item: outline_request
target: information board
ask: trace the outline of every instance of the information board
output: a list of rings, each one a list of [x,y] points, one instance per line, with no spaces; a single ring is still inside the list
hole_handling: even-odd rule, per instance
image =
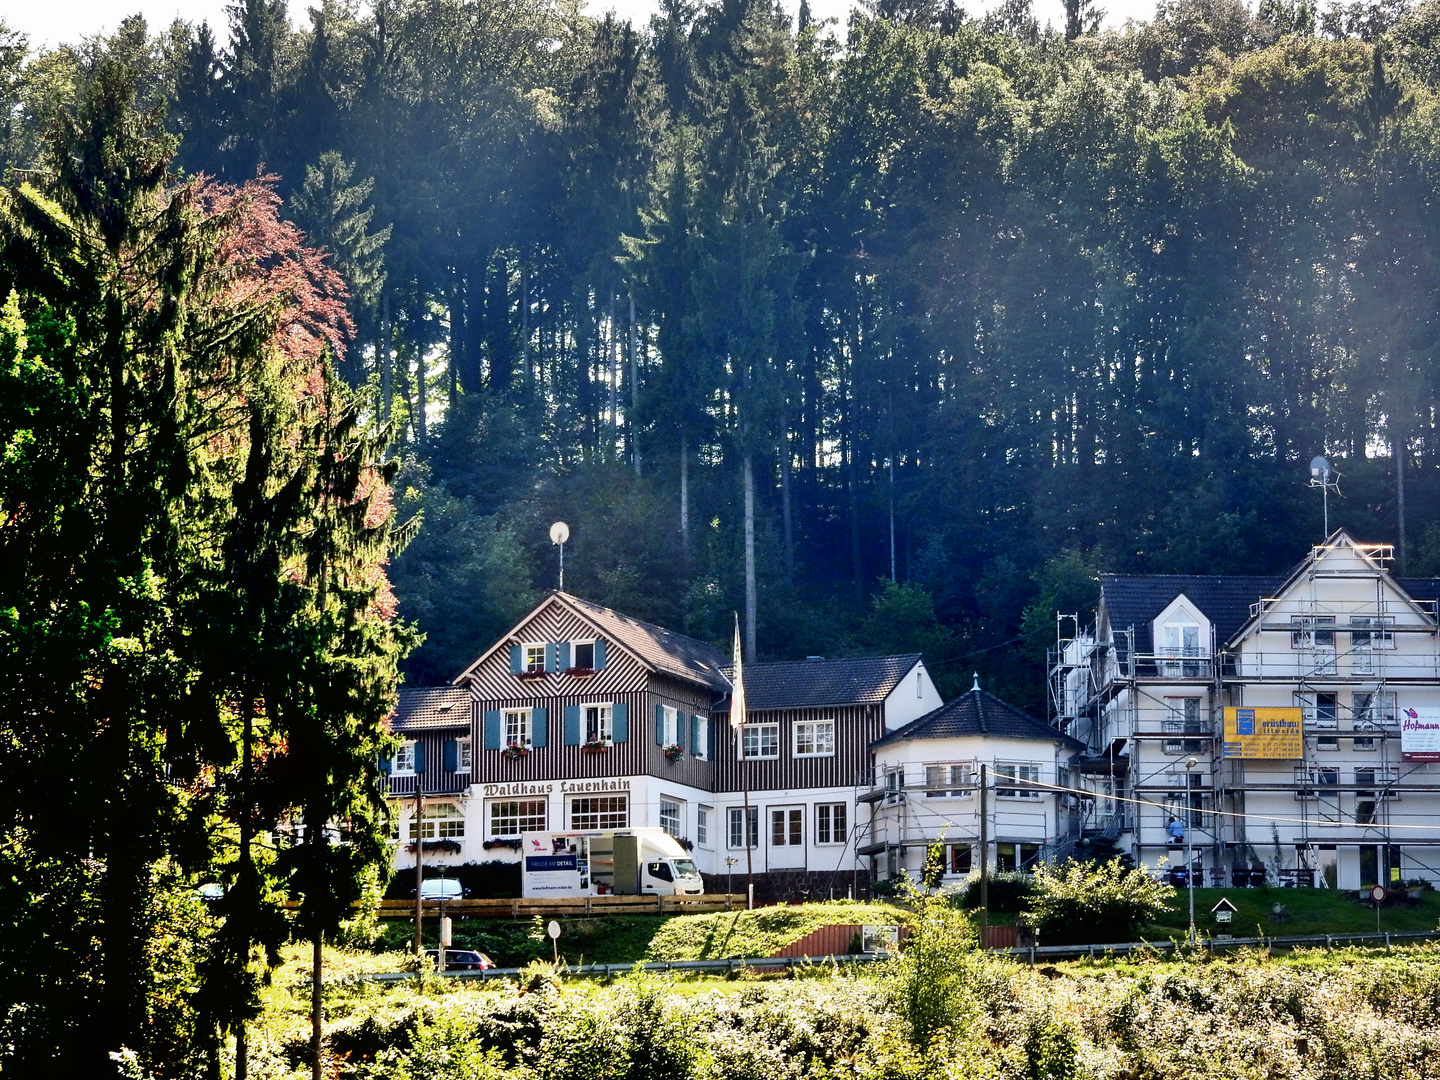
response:
[[[1422,762],[1427,761],[1440,761],[1440,710],[1432,708],[1424,709],[1407,708],[1402,705],[1399,712],[1402,760]]]
[[[1226,707],[1224,711],[1224,736],[1221,757],[1228,759],[1299,759],[1303,757],[1302,710],[1298,707]]]

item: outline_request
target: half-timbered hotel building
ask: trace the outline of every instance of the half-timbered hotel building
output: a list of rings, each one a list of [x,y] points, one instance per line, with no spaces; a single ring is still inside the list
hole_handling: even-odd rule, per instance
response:
[[[401,835],[411,842],[397,847],[396,867],[413,866],[414,794],[421,792],[426,861],[450,864],[513,859],[520,832],[659,826],[687,845],[712,888],[747,872],[746,842],[760,894],[844,895],[859,865],[857,839],[869,825],[857,817],[857,793],[870,789],[873,773],[871,743],[942,704],[919,655],[749,665],[745,674],[748,708],[743,748],[729,724],[728,659],[707,644],[555,591],[446,687],[403,690],[393,725],[405,741],[388,766],[387,792],[400,801]]]

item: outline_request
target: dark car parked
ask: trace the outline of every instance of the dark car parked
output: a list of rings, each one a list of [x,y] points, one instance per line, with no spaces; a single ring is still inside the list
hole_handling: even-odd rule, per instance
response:
[[[445,949],[445,970],[484,970],[494,968],[495,964],[486,954],[473,950]],[[433,963],[438,960],[437,949],[428,949],[425,954]]]

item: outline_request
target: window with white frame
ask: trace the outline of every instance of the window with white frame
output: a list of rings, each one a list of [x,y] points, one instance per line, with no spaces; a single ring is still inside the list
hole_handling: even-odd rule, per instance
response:
[[[527,709],[517,710],[504,710],[503,716],[504,734],[504,746],[510,746],[529,747],[531,737],[531,710]]]
[[[968,788],[972,781],[972,764],[968,762],[962,763],[939,763],[925,765],[926,785],[926,798],[949,797],[967,797],[971,794]]]
[[[759,828],[759,808],[751,805],[748,809],[748,829],[746,825],[746,807],[731,807],[728,812],[728,847],[733,848],[743,848],[747,846],[754,848],[758,846]]]
[[[996,767],[996,797],[1038,799],[1041,793],[1039,788],[1030,785],[1040,782],[1040,769],[1038,764],[1030,763],[1007,763],[997,762]],[[1005,787],[1000,785],[1006,780],[1021,782],[1015,787]]]
[[[682,819],[680,802],[662,797],[659,806],[659,826],[672,837],[678,837],[682,835]]]
[[[1187,735],[1192,738],[1165,738],[1162,750],[1165,754],[1201,753],[1206,748],[1203,739],[1196,737],[1205,734],[1201,711],[1202,699],[1198,697],[1165,697],[1166,714],[1162,724],[1166,736]]]
[[[546,645],[542,643],[525,643],[522,647],[522,672],[544,673],[546,666]]]
[[[835,751],[835,720],[815,721],[797,722],[794,726],[794,755],[800,757],[834,756]]]
[[[544,799],[529,800],[511,800],[493,801],[489,802],[489,831],[491,836],[505,838],[518,836],[523,833],[547,831],[548,804]]]
[[[889,806],[895,805],[901,801],[905,775],[903,765],[892,768],[887,768],[883,776],[884,798],[884,805]]]
[[[1360,730],[1370,730],[1375,727],[1395,724],[1397,715],[1396,693],[1387,691],[1365,692],[1356,691],[1352,696],[1352,707],[1354,726]]]
[[[571,643],[571,667],[578,669],[586,669],[593,670],[595,666],[595,644],[593,640],[586,641],[575,641]]]
[[[773,759],[779,757],[779,723],[765,723],[763,724],[746,724],[743,730],[742,746],[744,759]]]
[[[456,839],[463,838],[465,834],[465,821],[463,811],[454,802],[435,802],[424,805],[421,835],[424,840],[441,839]],[[409,831],[409,838],[413,841],[416,837],[415,821],[412,814]]]
[[[844,844],[848,838],[848,806],[844,803],[820,803],[815,806],[816,823],[815,828],[815,844]]]
[[[709,826],[712,808],[702,805],[697,807],[696,828],[696,843],[703,848],[710,847]]]
[[[392,763],[392,775],[400,776],[415,775],[415,742],[411,740],[403,742],[397,750]]]
[[[585,725],[584,741],[588,744],[600,744],[609,743],[612,739],[612,704],[588,704],[581,707]]]
[[[469,773],[472,767],[472,740],[468,737],[456,739],[456,772]]]
[[[666,746],[679,744],[679,710],[670,706],[663,706],[661,718],[662,729],[659,740]]]
[[[1163,674],[1173,677],[1195,677],[1202,674],[1199,659],[1202,655],[1200,641],[1200,627],[1190,621],[1174,620],[1163,626],[1164,656]]]
[[[1388,616],[1375,617],[1355,617],[1351,619],[1351,635],[1352,647],[1357,650],[1366,649],[1394,649],[1393,618]]]
[[[696,757],[701,760],[710,760],[710,721],[708,717],[697,715],[695,722],[695,744],[693,750]]]
[[[606,796],[602,797],[573,797],[570,803],[570,828],[580,830],[608,830],[628,827],[628,796]]]

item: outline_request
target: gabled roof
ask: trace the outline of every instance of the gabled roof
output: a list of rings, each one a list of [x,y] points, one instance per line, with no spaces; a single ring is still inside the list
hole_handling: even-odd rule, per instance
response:
[[[758,663],[746,665],[744,669],[746,710],[757,711],[864,704],[882,704],[895,688],[921,661],[920,653],[887,656]],[[733,669],[727,665],[724,675],[733,676]]]
[[[471,718],[469,691],[461,687],[424,687],[420,688],[403,688],[399,690],[397,708],[390,721],[392,730],[401,731],[469,726]]]
[[[1183,593],[1213,624],[1218,642],[1226,642],[1250,617],[1251,605],[1270,595],[1286,581],[1286,576],[1127,575],[1102,573],[1100,579],[1103,600],[1112,630],[1124,630],[1133,626],[1136,632],[1135,650],[1143,656],[1157,653],[1150,623],[1177,597]]]
[[[728,661],[723,654],[704,642],[628,616],[559,591],[552,591],[537,606],[456,677],[454,682],[457,686],[499,649],[517,640],[516,633],[549,604],[558,602],[594,628],[598,635],[629,653],[642,664],[654,670],[703,684],[718,693],[728,693],[730,685],[721,670]]]
[[[1085,745],[982,690],[977,688],[873,742],[872,748],[914,739],[935,739],[971,736],[988,736],[1053,742],[1075,751],[1084,751]]]
[[[720,693],[728,693],[730,684],[723,671],[728,661],[722,653],[707,643],[625,615],[608,608],[562,593],[555,595],[594,624],[608,639],[619,643],[633,653],[642,661],[656,670],[704,683]]]

